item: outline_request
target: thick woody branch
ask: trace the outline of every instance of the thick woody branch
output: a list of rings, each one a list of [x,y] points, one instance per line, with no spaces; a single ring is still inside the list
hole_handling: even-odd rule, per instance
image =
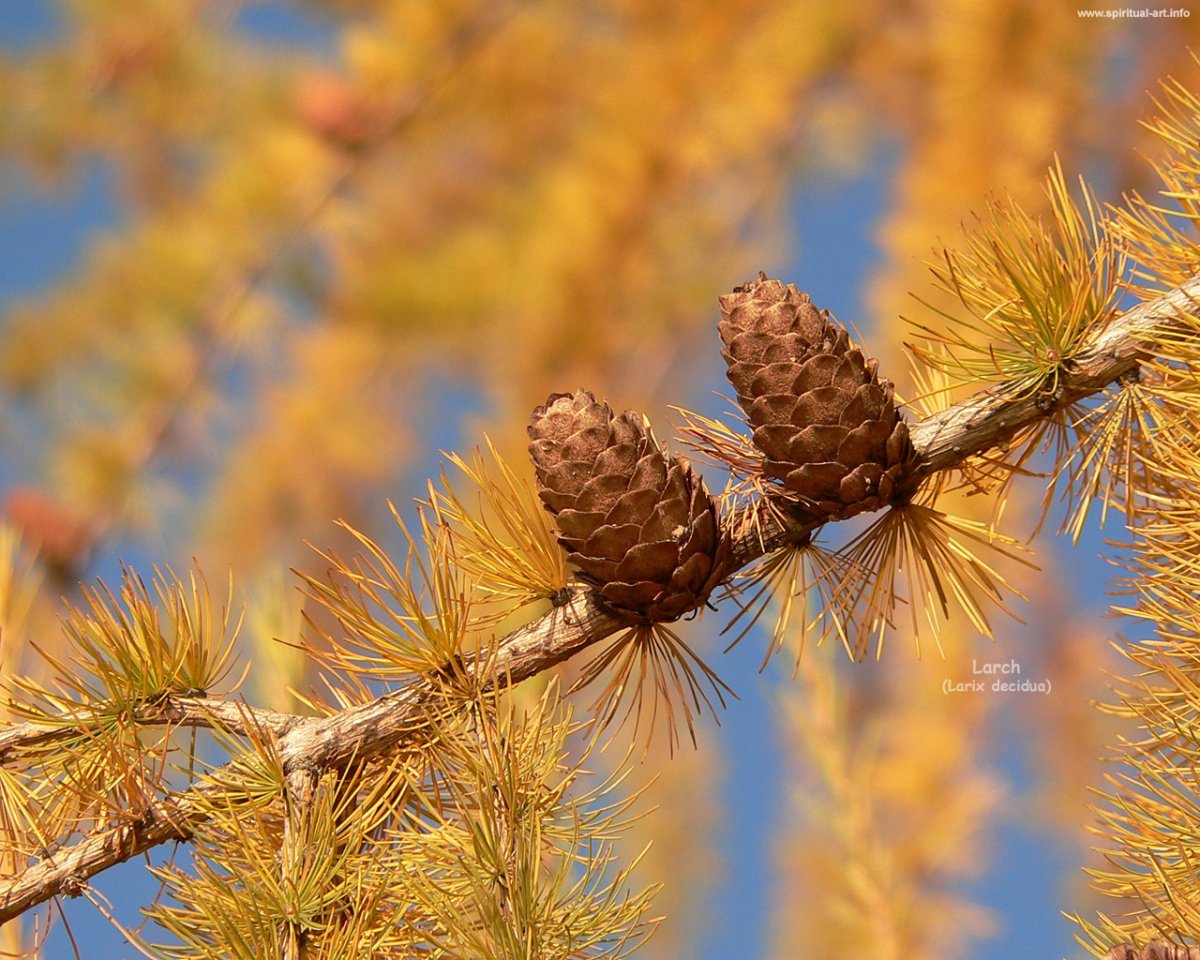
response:
[[[939,414],[911,426],[911,439],[920,458],[918,470],[926,475],[950,468],[1003,444],[1038,421],[1135,371],[1154,339],[1176,332],[1182,316],[1195,315],[1200,301],[1200,276],[1156,299],[1141,303],[1117,319],[1068,365],[1056,396],[1015,396],[1003,386],[977,394]],[[434,679],[417,681],[367,704],[329,716],[262,725],[277,734],[277,750],[286,771],[328,769],[397,750],[408,740],[419,743],[419,732],[444,693],[444,686]],[[0,888],[0,923],[62,892],[69,893],[98,872],[167,841],[185,839],[194,820],[204,813],[193,797],[205,785],[165,800],[140,822],[85,839],[64,852],[50,856]],[[591,590],[576,585],[565,602],[538,619],[502,638],[487,656],[466,659],[462,669],[475,671],[479,683],[505,685],[518,683],[613,635],[628,624],[600,605]],[[740,533],[733,552],[741,567],[806,532],[809,528],[783,529],[777,520],[764,514],[758,527]],[[0,734],[0,757],[7,741]]]
[[[197,803],[202,793],[214,789],[206,784],[192,788],[179,797],[158,803],[137,821],[122,824],[94,834],[66,849],[46,856],[29,867],[17,877],[0,887],[0,923],[12,919],[57,895],[78,896],[92,876],[165,843],[186,840],[191,836],[191,826],[203,819],[205,809]]]

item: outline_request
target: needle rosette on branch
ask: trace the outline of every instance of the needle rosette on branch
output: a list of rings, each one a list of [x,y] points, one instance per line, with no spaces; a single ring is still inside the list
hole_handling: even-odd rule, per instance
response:
[[[752,441],[764,456],[762,471],[766,477],[777,482],[815,519],[842,519],[904,500],[911,492],[909,480],[915,458],[907,427],[896,405],[892,383],[879,377],[876,360],[868,359],[830,314],[815,307],[806,293],[763,275],[720,299],[722,317],[719,328],[728,375],[752,430]]]
[[[571,395],[555,394],[533,412],[529,433],[540,498],[555,517],[561,543],[584,576],[595,584],[603,601],[618,612],[640,622],[669,622],[703,605],[728,570],[730,543],[720,524],[718,508],[703,481],[683,459],[667,457],[638,414],[628,411],[619,415],[584,390]]]

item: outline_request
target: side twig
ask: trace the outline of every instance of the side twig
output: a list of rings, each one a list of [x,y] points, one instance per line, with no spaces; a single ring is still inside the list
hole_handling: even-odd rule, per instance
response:
[[[191,697],[172,694],[145,706],[143,710],[136,711],[133,723],[144,726],[170,725],[175,727],[214,728],[245,736],[251,723],[257,729],[266,730],[278,737],[284,735],[305,718],[211,697]],[[52,723],[29,721],[0,730],[0,766],[23,754],[77,738],[94,726],[92,721],[99,722],[104,718],[82,715],[58,718]]]

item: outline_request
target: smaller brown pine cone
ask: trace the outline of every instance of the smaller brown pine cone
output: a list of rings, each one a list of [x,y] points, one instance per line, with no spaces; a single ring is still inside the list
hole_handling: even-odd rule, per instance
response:
[[[907,492],[904,482],[915,459],[907,428],[897,408],[891,382],[879,378],[877,364],[850,341],[847,332],[796,287],[761,276],[720,299],[722,318],[719,323],[728,376],[751,425],[753,441],[765,456],[763,471],[799,498],[809,512],[837,519],[879,508],[897,500]]]
[[[601,599],[617,611],[642,622],[669,622],[702,605],[728,570],[730,543],[720,524],[718,507],[700,478],[684,460],[667,458],[637,413],[629,411],[619,415],[584,390],[572,394],[555,394],[533,412],[529,433],[531,453],[544,506],[556,517],[560,542],[584,576],[597,585]]]

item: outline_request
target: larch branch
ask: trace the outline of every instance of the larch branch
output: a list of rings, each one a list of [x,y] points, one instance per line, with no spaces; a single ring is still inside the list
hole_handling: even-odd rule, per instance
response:
[[[919,470],[926,475],[955,466],[970,456],[980,454],[1005,443],[1016,434],[1053,412],[1096,392],[1134,371],[1146,353],[1148,342],[1172,332],[1183,316],[1195,315],[1200,307],[1200,275],[1155,299],[1136,305],[1112,323],[1070,363],[1056,395],[1050,399],[1032,393],[1016,398],[1003,385],[977,394],[911,426],[909,435],[921,458]]]
[[[0,924],[57,895],[77,896],[92,876],[165,843],[186,840],[191,836],[191,825],[203,819],[205,812],[196,803],[200,792],[213,789],[210,784],[192,787],[179,797],[156,804],[137,821],[121,824],[96,833],[63,850],[45,856],[15,878],[0,886]]]
[[[1153,300],[1142,302],[1113,321],[1067,366],[1055,397],[1016,396],[1003,385],[977,394],[911,426],[912,441],[920,459],[918,470],[925,475],[949,469],[1005,443],[1036,422],[1134,372],[1154,337],[1176,333],[1182,317],[1196,317],[1200,299],[1200,275]],[[436,681],[422,679],[361,706],[350,707],[332,716],[295,720],[275,729],[278,753],[286,771],[327,769],[401,749],[406,740],[419,741],[419,732],[445,689]],[[165,799],[136,825],[124,825],[87,838],[64,851],[48,857],[0,887],[0,923],[62,892],[68,893],[102,870],[168,841],[185,839],[205,808],[196,802],[196,792],[213,788],[206,783]],[[589,588],[575,585],[565,603],[500,639],[489,655],[466,659],[462,668],[477,671],[476,681],[501,685],[515,684],[551,667],[619,631],[628,623],[602,606]],[[808,531],[808,527],[786,530],[765,511],[756,527],[739,532],[734,553],[741,567]]]
[[[156,725],[219,729],[245,735],[250,727],[266,730],[280,737],[303,719],[299,716],[250,706],[243,703],[205,696],[185,696],[170,694],[135,711],[131,723],[140,726]],[[78,738],[106,719],[102,713],[91,715],[82,713],[75,716],[63,716],[47,722],[30,721],[0,729],[0,766],[33,751]]]
[[[319,771],[313,766],[294,766],[286,778],[286,791],[287,810],[284,818],[282,844],[279,859],[282,883],[299,887],[307,854],[305,848],[306,838],[305,823],[319,786]],[[303,930],[295,921],[285,924],[280,960],[301,960],[305,956]]]

